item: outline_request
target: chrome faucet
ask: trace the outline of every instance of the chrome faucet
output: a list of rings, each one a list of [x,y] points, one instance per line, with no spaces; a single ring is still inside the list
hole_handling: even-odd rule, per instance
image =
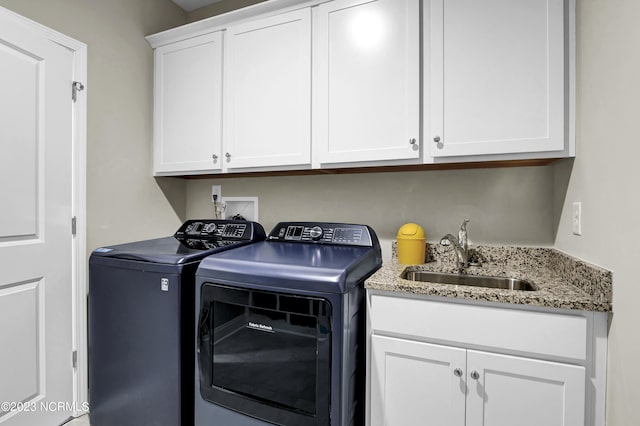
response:
[[[469,262],[468,237],[466,226],[470,219],[465,219],[462,224],[458,232],[458,236],[457,238],[451,234],[447,234],[441,239],[440,244],[444,246],[453,245],[456,253],[458,264],[458,269],[459,273],[463,273]]]

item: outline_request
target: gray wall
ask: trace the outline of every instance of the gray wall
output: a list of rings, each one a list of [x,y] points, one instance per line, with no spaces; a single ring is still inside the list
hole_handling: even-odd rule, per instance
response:
[[[186,23],[186,13],[169,0],[0,0],[0,6],[4,7],[76,39],[88,45],[88,79],[84,95],[88,96],[87,175],[87,243],[89,252],[97,246],[173,233],[183,219],[185,206],[185,181],[174,179],[155,180],[151,175],[153,51],[143,36]]]
[[[188,20],[191,22],[203,19],[228,12],[234,10],[249,6],[266,1],[264,0],[221,0],[211,5],[203,7],[195,10],[188,13]]]
[[[640,209],[640,169],[638,162],[640,151],[638,140],[640,133],[640,27],[637,22],[640,15],[640,2],[636,0],[578,0],[577,9],[577,150],[575,162],[563,161],[555,166],[555,175],[559,180],[556,197],[564,203],[555,245],[560,249],[614,271],[613,315],[611,320],[609,340],[608,395],[607,413],[609,426],[638,425],[638,402],[640,398],[640,371],[637,367],[640,356],[640,308],[640,283],[637,266],[640,259],[640,234],[638,222]],[[571,234],[571,206],[574,201],[583,202],[583,235],[578,237]],[[563,182],[570,176],[568,186]]]
[[[189,218],[212,216],[211,184],[221,184],[223,196],[259,196],[259,221],[268,232],[279,220],[313,220],[364,223],[372,226],[384,242],[383,247],[385,258],[389,257],[389,244],[395,237],[399,227],[405,222],[415,222],[424,227],[428,241],[437,241],[447,233],[455,233],[465,217],[472,221],[468,226],[471,242],[552,246],[554,237],[553,210],[553,175],[551,166],[537,167],[361,174],[190,180],[187,184],[187,214]]]

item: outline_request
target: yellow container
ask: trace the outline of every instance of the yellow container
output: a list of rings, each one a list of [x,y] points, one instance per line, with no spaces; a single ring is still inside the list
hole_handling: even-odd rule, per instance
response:
[[[407,223],[400,228],[397,235],[397,241],[398,261],[402,264],[420,264],[425,263],[425,254],[426,248],[425,243],[426,239],[424,230],[420,225],[413,223]]]

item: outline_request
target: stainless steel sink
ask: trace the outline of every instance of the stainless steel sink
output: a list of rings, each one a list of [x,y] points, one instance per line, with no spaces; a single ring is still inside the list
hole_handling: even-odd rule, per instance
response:
[[[504,289],[526,291],[534,291],[539,289],[534,284],[528,281],[513,278],[475,275],[456,274],[421,271],[406,271],[404,278],[408,280],[444,284],[449,284],[482,287]]]

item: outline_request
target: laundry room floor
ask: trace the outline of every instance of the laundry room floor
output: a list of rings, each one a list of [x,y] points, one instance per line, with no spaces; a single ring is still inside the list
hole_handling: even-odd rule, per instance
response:
[[[82,416],[74,419],[64,424],[64,426],[90,426],[89,417],[88,413]]]

